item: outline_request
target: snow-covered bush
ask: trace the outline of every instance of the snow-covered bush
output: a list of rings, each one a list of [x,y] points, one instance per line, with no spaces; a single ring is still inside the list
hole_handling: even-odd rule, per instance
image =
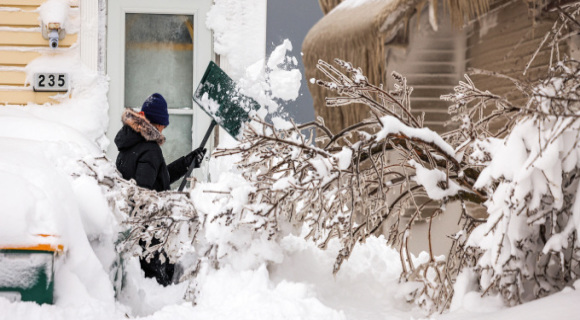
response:
[[[576,61],[563,61],[556,66],[553,75],[531,90],[528,105],[524,107],[513,107],[515,119],[513,127],[504,139],[487,138],[476,141],[469,159],[474,166],[485,166],[474,186],[489,195],[485,204],[489,215],[486,222],[461,237],[463,255],[473,259],[472,264],[465,265],[477,271],[482,290],[500,293],[509,304],[517,304],[561,290],[564,286],[569,285],[578,277],[580,271],[577,232],[580,220],[580,203],[577,198],[579,159],[578,138],[580,134],[580,124],[578,120],[578,77],[580,73],[580,64]]]

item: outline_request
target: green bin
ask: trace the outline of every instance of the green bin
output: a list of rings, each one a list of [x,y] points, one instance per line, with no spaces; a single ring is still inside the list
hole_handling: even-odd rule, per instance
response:
[[[53,247],[49,245],[42,244],[32,247],[0,248],[0,296],[8,299],[12,301],[31,301],[40,304],[52,304],[54,296],[54,263],[56,254],[62,251],[62,246]]]

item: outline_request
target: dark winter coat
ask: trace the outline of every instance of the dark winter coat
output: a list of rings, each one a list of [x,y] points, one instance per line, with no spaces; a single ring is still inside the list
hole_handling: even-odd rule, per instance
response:
[[[134,179],[138,186],[158,191],[170,190],[170,184],[176,181],[187,172],[188,165],[183,156],[167,166],[163,157],[162,151],[160,147],[165,141],[165,137],[146,119],[131,109],[126,109],[122,117],[123,126],[116,136],[114,141],[119,151],[119,154],[116,160],[116,165],[125,180]]]

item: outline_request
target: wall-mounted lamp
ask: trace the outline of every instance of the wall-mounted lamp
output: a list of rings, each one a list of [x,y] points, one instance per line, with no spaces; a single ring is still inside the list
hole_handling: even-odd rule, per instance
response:
[[[60,23],[48,22],[50,23],[42,23],[42,34],[43,38],[49,40],[49,47],[53,49],[57,48],[59,44],[59,40],[63,39],[66,35],[65,29],[61,28]]]

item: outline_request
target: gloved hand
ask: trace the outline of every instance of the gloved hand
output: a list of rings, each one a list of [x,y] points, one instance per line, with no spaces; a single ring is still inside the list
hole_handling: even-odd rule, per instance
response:
[[[197,148],[185,156],[185,161],[188,167],[192,165],[195,167],[193,168],[199,168],[200,165],[206,152],[206,148]]]

